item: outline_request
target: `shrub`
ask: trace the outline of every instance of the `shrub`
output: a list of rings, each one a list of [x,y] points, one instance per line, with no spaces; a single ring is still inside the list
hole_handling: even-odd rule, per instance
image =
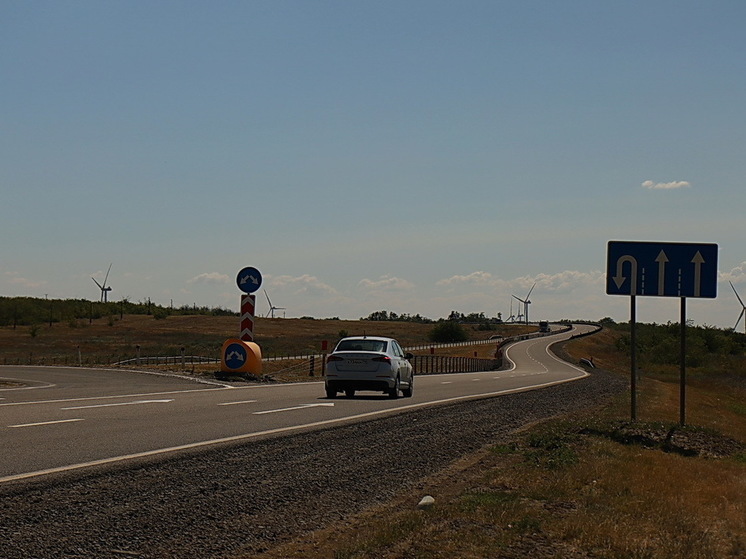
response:
[[[448,321],[444,321],[436,325],[430,332],[428,336],[430,341],[438,343],[451,343],[465,341],[468,339],[468,335],[462,325],[456,322]]]

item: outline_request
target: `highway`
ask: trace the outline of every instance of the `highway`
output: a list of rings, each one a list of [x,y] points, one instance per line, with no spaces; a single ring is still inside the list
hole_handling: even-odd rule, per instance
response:
[[[0,390],[0,438],[3,448],[0,464],[0,483],[105,464],[161,455],[223,443],[255,439],[377,417],[424,407],[533,389],[574,380],[587,376],[583,370],[560,360],[548,351],[549,345],[592,327],[576,326],[572,332],[527,340],[510,345],[505,354],[512,366],[500,371],[416,376],[414,397],[393,400],[374,392],[359,392],[355,398],[326,399],[321,381],[290,384],[231,386],[223,384],[202,384],[178,377],[120,370],[44,367],[0,367],[0,382],[16,384]]]

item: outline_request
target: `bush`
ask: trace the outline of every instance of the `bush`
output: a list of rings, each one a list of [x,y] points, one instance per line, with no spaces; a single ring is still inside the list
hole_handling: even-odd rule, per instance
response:
[[[428,336],[430,341],[438,343],[451,343],[465,341],[468,339],[468,335],[462,325],[456,322],[449,321],[445,321],[436,325],[430,332]]]

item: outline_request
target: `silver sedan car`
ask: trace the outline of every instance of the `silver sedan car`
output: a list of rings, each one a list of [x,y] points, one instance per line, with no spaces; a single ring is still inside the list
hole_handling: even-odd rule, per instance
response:
[[[356,336],[340,339],[334,350],[327,358],[325,369],[325,390],[328,398],[335,398],[339,392],[344,392],[347,397],[353,397],[357,390],[381,391],[391,398],[398,398],[400,392],[406,397],[411,397],[413,393],[414,370],[409,360],[413,357],[411,353],[405,353],[398,342],[392,338],[367,336]]]

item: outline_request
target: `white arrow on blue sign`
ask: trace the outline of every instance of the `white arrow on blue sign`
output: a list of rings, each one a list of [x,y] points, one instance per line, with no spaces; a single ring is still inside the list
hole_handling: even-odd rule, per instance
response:
[[[250,294],[258,290],[262,282],[262,277],[260,272],[256,268],[250,267],[246,267],[239,272],[237,276],[237,285],[240,290],[245,293]]]
[[[607,248],[607,264],[606,293],[612,295],[627,295],[673,297],[716,298],[717,294],[717,273],[718,245],[710,243],[699,244],[687,243],[640,242],[622,241],[609,241]]]

